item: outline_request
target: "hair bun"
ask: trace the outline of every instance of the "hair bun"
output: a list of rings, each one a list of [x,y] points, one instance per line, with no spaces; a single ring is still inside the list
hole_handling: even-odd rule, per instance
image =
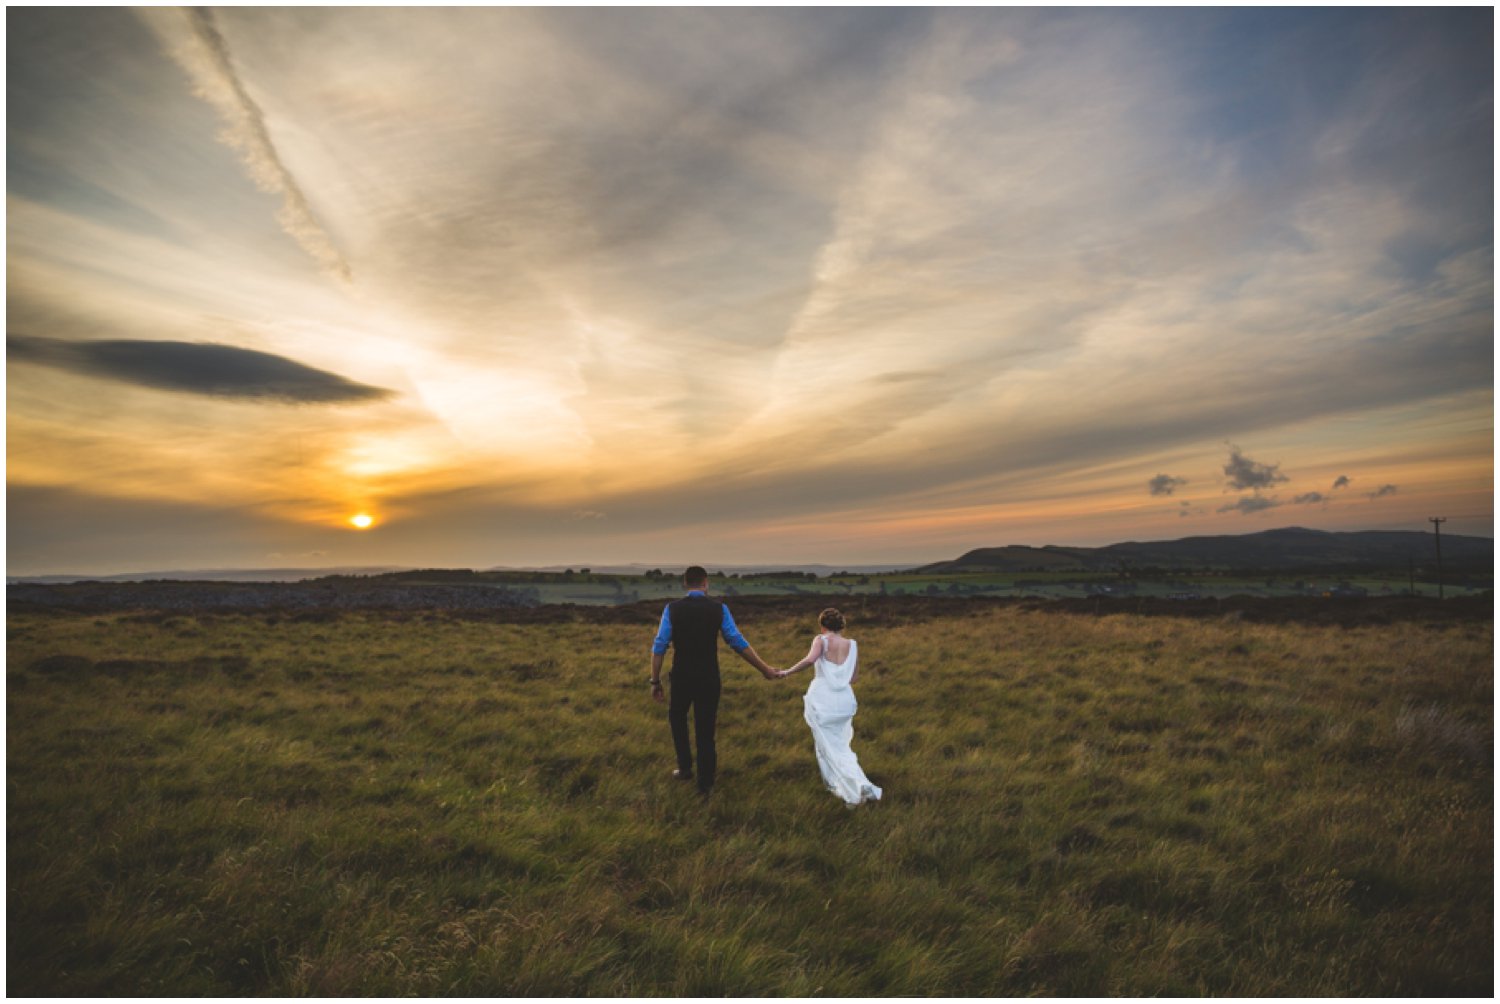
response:
[[[819,621],[822,626],[833,631],[841,631],[845,628],[846,620],[843,614],[835,608],[827,608],[820,613]]]

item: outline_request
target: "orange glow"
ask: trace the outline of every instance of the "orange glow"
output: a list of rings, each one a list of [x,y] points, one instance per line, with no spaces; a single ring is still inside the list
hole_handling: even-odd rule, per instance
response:
[[[367,529],[374,525],[374,517],[368,514],[360,513],[349,518],[349,523],[360,530]]]

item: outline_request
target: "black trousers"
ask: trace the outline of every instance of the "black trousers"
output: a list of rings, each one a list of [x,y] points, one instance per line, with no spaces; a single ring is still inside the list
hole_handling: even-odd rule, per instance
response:
[[[698,766],[696,777],[699,789],[706,791],[714,785],[717,763],[715,740],[716,716],[722,685],[718,673],[688,674],[674,670],[670,675],[671,687],[669,709],[669,719],[679,770],[692,772],[693,762],[688,729],[688,710],[692,708],[696,738]]]

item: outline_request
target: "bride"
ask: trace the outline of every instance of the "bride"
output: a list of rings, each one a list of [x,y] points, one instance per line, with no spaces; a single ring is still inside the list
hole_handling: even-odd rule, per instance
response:
[[[856,642],[842,636],[846,618],[837,610],[829,607],[818,618],[824,631],[814,639],[807,656],[790,668],[780,671],[778,676],[785,677],[811,665],[815,667],[815,676],[804,697],[804,717],[812,731],[817,761],[825,784],[851,807],[868,800],[880,800],[883,791],[871,783],[862,770],[852,749],[852,719],[858,707],[852,686],[858,679]]]

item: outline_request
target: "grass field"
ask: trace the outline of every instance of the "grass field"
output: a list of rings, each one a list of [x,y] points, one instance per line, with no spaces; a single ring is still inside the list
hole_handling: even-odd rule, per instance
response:
[[[849,606],[863,658],[854,749],[886,800],[850,812],[820,786],[799,698],[808,678],[769,683],[726,656],[718,789],[706,805],[674,781],[664,709],[646,698],[647,651],[658,608],[568,613],[552,625],[425,615],[70,615],[12,611],[8,621],[8,988],[10,994],[872,994],[1012,995],[1035,994],[1490,994],[1493,984],[1492,623],[1486,619],[1348,627],[1070,613],[981,604],[939,612]],[[784,666],[804,654],[819,601],[803,612],[736,604],[739,625],[767,660]]]

